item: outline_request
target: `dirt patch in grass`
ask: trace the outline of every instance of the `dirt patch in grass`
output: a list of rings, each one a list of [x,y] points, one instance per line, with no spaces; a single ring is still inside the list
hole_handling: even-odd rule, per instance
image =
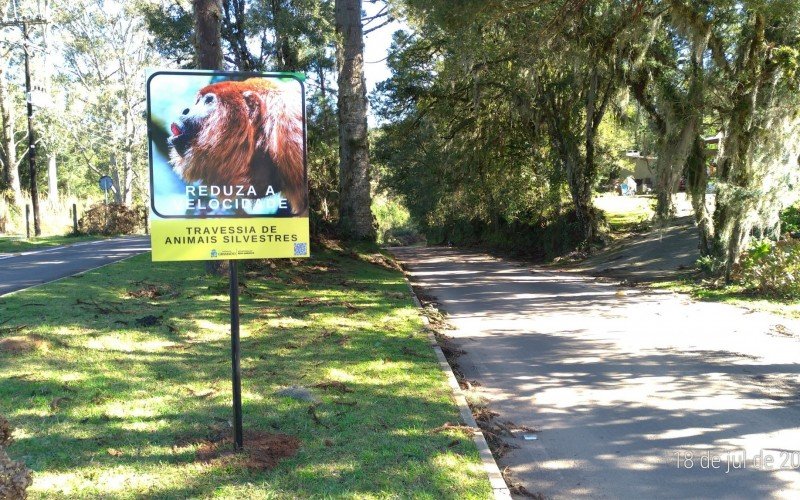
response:
[[[9,421],[4,418],[5,417],[0,416],[0,446],[5,447],[9,445],[12,441],[12,434],[13,430]]]
[[[366,262],[384,268],[384,269],[400,271],[402,270],[399,264],[394,260],[378,252],[372,253],[363,253],[352,251],[349,254],[352,258]]]
[[[140,327],[148,327],[157,326],[161,324],[162,318],[161,316],[149,315],[142,317],[135,320],[135,324]]]
[[[127,292],[126,296],[132,298],[143,298],[151,300],[155,300],[163,298],[175,298],[178,294],[171,289],[168,285],[161,285],[146,283],[142,287]]]
[[[440,433],[446,431],[452,431],[463,434],[466,437],[471,437],[476,430],[472,427],[467,425],[458,424],[454,424],[447,422],[441,426],[435,428],[430,432],[436,433]]]
[[[224,465],[245,468],[251,470],[268,470],[273,468],[283,459],[293,457],[299,449],[301,443],[298,438],[284,434],[273,434],[253,431],[245,434],[244,439],[244,446],[242,450],[234,450],[232,437],[226,437],[218,441],[204,440],[198,448],[196,455],[197,461],[214,465]]]
[[[327,390],[333,390],[342,393],[354,392],[342,382],[338,381],[325,381],[313,385],[312,387]]]
[[[47,342],[42,338],[36,335],[30,335],[28,336],[14,336],[0,339],[0,352],[15,353],[22,353],[47,348]]]

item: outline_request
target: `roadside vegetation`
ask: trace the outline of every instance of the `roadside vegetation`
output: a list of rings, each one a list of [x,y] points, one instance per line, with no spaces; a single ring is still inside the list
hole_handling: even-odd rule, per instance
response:
[[[631,233],[643,232],[649,228],[654,215],[655,200],[653,196],[620,196],[615,193],[606,193],[595,198],[594,203],[602,212],[612,238],[618,238]]]
[[[696,279],[661,281],[650,284],[651,288],[664,289],[686,294],[697,300],[726,303],[752,310],[771,313],[793,318],[800,318],[800,300],[765,296],[755,293],[740,285],[735,284],[729,285],[716,285]]]
[[[800,232],[800,206],[794,205],[783,211],[780,215],[781,240],[776,242],[769,238],[753,240],[734,268],[729,282],[717,277],[715,266],[719,265],[718,261],[708,257],[701,257],[697,262],[697,275],[690,279],[657,283],[653,286],[667,288],[689,294],[698,299],[731,303],[753,309],[776,313],[792,317],[800,317]]]
[[[242,356],[245,441],[246,454],[228,455],[231,416],[228,280],[202,275],[202,263],[151,263],[147,254],[108,267],[0,298],[0,412],[16,429],[8,455],[22,459],[33,472],[32,498],[117,497],[185,498],[190,497],[265,498],[351,497],[487,498],[491,492],[472,439],[445,424],[458,424],[458,413],[402,277],[392,261],[371,249],[349,250],[330,246],[306,261],[244,262],[241,277]]]
[[[43,249],[56,246],[67,245],[99,239],[99,236],[73,235],[44,236],[36,238],[26,239],[25,237],[15,236],[0,235],[0,253],[12,253]]]
[[[713,261],[713,273],[729,282],[752,236],[776,238],[777,213],[798,198],[799,108],[798,4],[795,0],[727,2],[581,2],[465,1],[454,17],[451,2],[440,0],[405,0],[397,2],[412,31],[396,33],[388,61],[392,75],[372,98],[385,124],[374,148],[376,158],[387,166],[388,185],[407,202],[411,215],[430,243],[481,244],[544,260],[576,250],[591,250],[604,242],[603,217],[594,198],[646,163],[635,180],[653,189],[657,220],[669,224],[676,213],[674,195],[682,186],[691,200],[701,246],[696,253]],[[612,229],[633,229],[642,220],[610,217]]]

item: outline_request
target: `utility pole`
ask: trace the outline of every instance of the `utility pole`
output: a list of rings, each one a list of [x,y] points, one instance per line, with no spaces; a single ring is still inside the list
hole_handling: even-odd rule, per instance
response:
[[[16,26],[22,28],[23,41],[26,98],[27,108],[28,138],[28,157],[30,181],[30,191],[34,220],[34,236],[41,236],[41,231],[38,196],[38,186],[36,176],[36,148],[33,124],[33,102],[29,57],[29,38],[28,27],[31,25],[38,25],[47,24],[46,20],[39,18],[26,19],[2,22],[0,23],[0,27]]]

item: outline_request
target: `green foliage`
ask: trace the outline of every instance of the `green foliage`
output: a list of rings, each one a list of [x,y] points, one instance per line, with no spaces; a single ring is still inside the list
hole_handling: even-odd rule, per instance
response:
[[[180,68],[188,69],[192,67],[194,59],[193,37],[194,21],[189,2],[178,1],[166,3],[161,3],[141,0],[137,0],[136,7],[154,38],[151,46],[160,52],[163,57],[173,62]]]
[[[425,242],[424,238],[410,219],[410,214],[403,204],[396,198],[382,194],[373,197],[372,209],[377,225],[377,243],[382,245],[403,246]]]
[[[387,166],[387,186],[406,200],[412,218],[431,240],[467,241],[494,245],[507,236],[509,248],[538,255],[551,255],[554,249],[590,243],[598,237],[591,192],[622,168],[621,153],[633,140],[622,126],[622,116],[630,112],[618,99],[625,67],[647,44],[646,28],[651,21],[618,2],[590,2],[579,5],[567,16],[555,3],[497,2],[460,2],[459,7],[465,15],[453,16],[452,2],[407,0],[403,3],[414,33],[396,33],[388,61],[393,77],[380,85],[373,106],[389,124],[375,147],[377,159]],[[554,238],[558,241],[540,242],[540,237]]]
[[[334,65],[332,48],[334,40],[333,15],[333,0],[275,0],[268,2],[249,0],[225,0],[222,4],[221,35],[225,60],[236,69],[244,71],[286,71],[315,72],[320,69],[331,70]],[[152,45],[164,57],[181,67],[192,67],[194,57],[193,36],[194,23],[191,3],[186,0],[173,1],[169,0],[151,1],[140,0],[135,6],[157,42]]]
[[[331,231],[338,216],[338,193],[339,167],[338,132],[336,115],[335,96],[318,88],[309,95],[307,112],[308,122],[307,126],[308,134],[308,181],[313,234],[320,234],[327,231]],[[325,78],[324,73],[319,78]]]
[[[724,263],[717,257],[710,255],[706,255],[699,258],[696,263],[697,266],[704,276],[709,277],[718,276],[721,270],[724,269]]]
[[[144,222],[140,210],[123,205],[114,203],[106,204],[96,204],[88,209],[78,222],[78,226],[80,234],[93,235],[101,235],[106,236],[132,234],[141,227]]]
[[[782,234],[789,233],[793,235],[800,233],[800,202],[783,210],[780,215],[781,229]]]
[[[734,277],[747,288],[765,295],[784,298],[800,298],[800,240],[790,240],[774,243],[769,240],[763,240],[753,244],[743,256],[740,263],[740,270]]]

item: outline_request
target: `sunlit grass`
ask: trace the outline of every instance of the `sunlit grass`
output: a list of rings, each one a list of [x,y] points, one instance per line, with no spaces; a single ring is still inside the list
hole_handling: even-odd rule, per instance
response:
[[[747,291],[744,287],[734,284],[726,286],[710,287],[702,283],[691,280],[677,280],[673,281],[656,282],[650,285],[654,288],[666,289],[687,294],[698,300],[731,304],[753,310],[771,313],[793,318],[800,318],[800,301],[764,297]]]
[[[647,196],[619,196],[615,194],[605,194],[594,198],[594,205],[605,213],[607,223],[612,232],[627,232],[644,229],[652,218],[654,214],[653,206],[654,198]]]
[[[21,252],[47,248],[57,246],[96,240],[102,238],[97,236],[66,236],[62,235],[56,236],[50,236],[34,237],[27,239],[23,236],[6,236],[2,235],[0,238],[0,253],[8,253]]]
[[[472,441],[456,434],[431,432],[441,424],[458,421],[458,413],[400,273],[334,251],[318,251],[312,260],[243,271],[241,280],[243,401],[245,428],[296,435],[302,443],[298,454],[264,473],[196,462],[197,441],[216,433],[230,433],[230,367],[227,280],[202,275],[202,263],[153,263],[144,255],[89,273],[0,298],[1,333],[22,325],[21,331],[0,334],[38,340],[30,352],[0,352],[0,410],[17,428],[10,454],[25,461],[34,471],[33,498],[175,498],[198,497],[251,498],[357,497],[487,498],[491,492]],[[309,415],[309,402],[278,396],[275,391],[291,385],[307,386],[320,403],[314,408],[320,424]],[[342,381],[351,392],[343,393],[311,387],[323,381]],[[151,285],[164,293],[156,298],[137,296],[136,292]],[[138,326],[136,321],[150,315],[158,319],[155,326]]]

